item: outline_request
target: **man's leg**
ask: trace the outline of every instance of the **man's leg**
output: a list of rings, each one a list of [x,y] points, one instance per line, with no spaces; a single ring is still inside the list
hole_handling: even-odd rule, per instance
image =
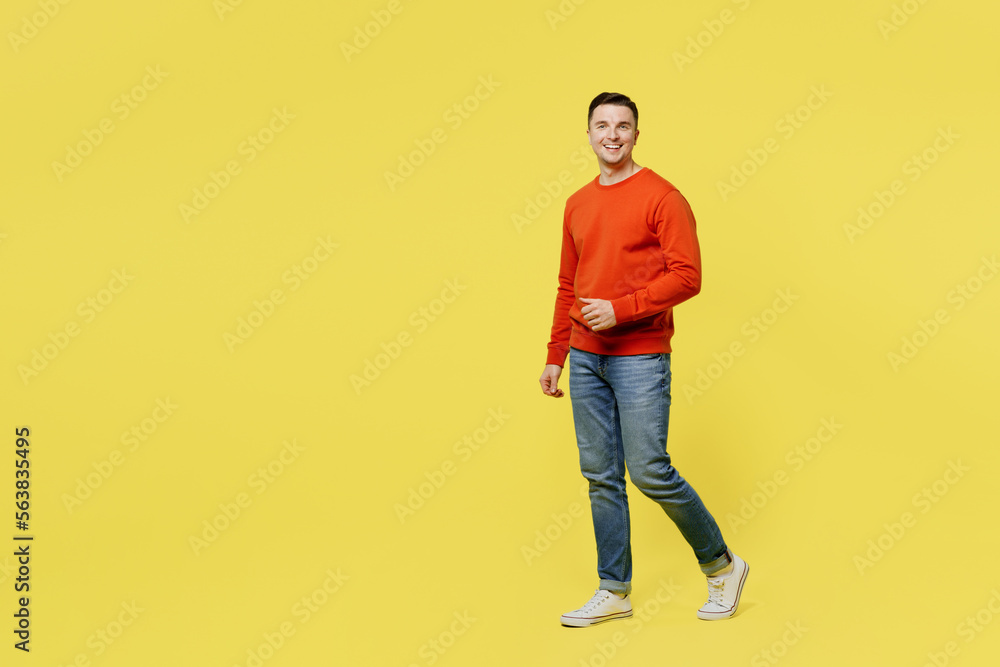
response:
[[[570,375],[569,385],[582,473],[589,482],[589,491],[598,556],[599,588],[623,595],[631,592],[632,562],[630,543],[630,520],[625,485],[625,457],[614,393],[604,377],[609,358],[573,348],[569,356]]]
[[[670,354],[644,354],[609,358],[610,364],[607,375],[617,401],[624,450],[630,478],[636,487],[661,506],[692,548],[704,573],[711,576],[725,569],[731,561],[729,553],[716,522],[694,490],[672,465],[666,449],[670,403]]]

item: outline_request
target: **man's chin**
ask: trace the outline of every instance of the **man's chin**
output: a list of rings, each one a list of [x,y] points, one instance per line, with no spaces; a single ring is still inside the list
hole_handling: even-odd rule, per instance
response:
[[[601,161],[608,166],[620,166],[627,162],[631,154],[624,154],[622,155],[601,155]]]

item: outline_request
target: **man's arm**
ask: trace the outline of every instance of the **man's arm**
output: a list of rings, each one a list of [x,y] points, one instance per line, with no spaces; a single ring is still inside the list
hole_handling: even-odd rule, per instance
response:
[[[558,398],[564,395],[564,391],[558,388],[558,383],[565,360],[568,355],[571,324],[569,313],[575,301],[575,291],[574,287],[578,257],[575,244],[569,229],[568,214],[564,212],[563,234],[558,282],[550,339],[545,367],[539,381],[544,394]]]
[[[569,343],[571,328],[570,311],[575,302],[575,281],[578,258],[575,243],[569,229],[568,215],[564,213],[563,233],[557,291],[546,364],[562,367],[569,352]]]
[[[696,295],[701,289],[701,272],[700,249],[696,233],[696,223],[689,204],[679,191],[674,190],[664,197],[655,213],[655,230],[664,258],[666,273],[643,288],[611,302],[616,319],[619,324],[636,320],[664,311]]]

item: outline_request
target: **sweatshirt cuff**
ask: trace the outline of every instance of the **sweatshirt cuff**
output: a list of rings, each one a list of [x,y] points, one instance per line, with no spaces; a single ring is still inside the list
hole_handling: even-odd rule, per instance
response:
[[[568,349],[562,349],[550,348],[547,356],[546,365],[556,365],[562,367],[564,366],[566,358],[568,355]]]
[[[634,301],[629,298],[629,296],[625,296],[611,301],[615,316],[616,324],[620,324],[633,321],[635,317]]]

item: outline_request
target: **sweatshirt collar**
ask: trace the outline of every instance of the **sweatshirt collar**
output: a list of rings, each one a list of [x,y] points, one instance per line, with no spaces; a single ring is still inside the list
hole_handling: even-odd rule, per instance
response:
[[[598,190],[603,191],[612,190],[626,185],[637,180],[644,172],[648,171],[647,167],[643,166],[636,172],[625,179],[616,183],[608,185],[604,185],[600,183],[600,174],[594,179],[594,183]]]

